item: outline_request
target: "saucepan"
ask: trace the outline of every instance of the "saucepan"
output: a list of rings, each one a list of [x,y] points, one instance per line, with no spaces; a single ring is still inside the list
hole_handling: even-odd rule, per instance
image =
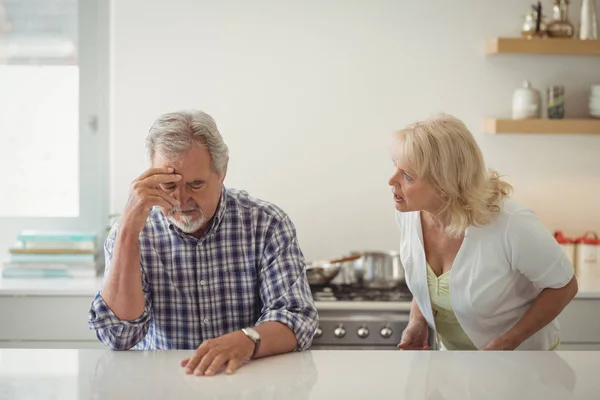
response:
[[[358,254],[353,254],[349,256],[329,261],[315,261],[307,264],[306,273],[310,285],[325,285],[330,283],[338,275],[343,264],[359,259],[362,255]]]
[[[353,251],[344,257],[344,261],[338,264],[340,268],[339,272],[334,279],[332,279],[330,283],[337,286],[345,286],[362,287],[363,270],[362,268],[363,256],[361,252]]]
[[[358,285],[364,288],[379,290],[394,290],[405,283],[405,277],[404,270],[401,264],[400,253],[396,251],[363,251],[361,252],[355,251],[351,253],[353,256],[360,255],[360,257],[352,262],[351,269],[354,273],[354,278]]]

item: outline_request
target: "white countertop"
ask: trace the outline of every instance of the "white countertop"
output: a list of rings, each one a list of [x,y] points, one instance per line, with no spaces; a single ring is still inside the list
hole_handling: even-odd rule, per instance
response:
[[[88,279],[62,278],[30,279],[4,278],[0,277],[0,295],[30,295],[34,296],[47,295],[88,296],[94,296],[101,286],[102,278]],[[405,310],[409,303],[405,302],[392,302],[388,301],[376,302],[317,301],[316,303],[319,309],[330,310],[347,309],[348,304],[352,304],[355,309],[363,311],[374,309],[388,311]],[[579,283],[580,290],[575,298],[590,299],[600,299],[600,282],[595,282],[591,283]]]
[[[459,399],[543,399],[599,399],[600,383],[596,372],[600,369],[600,354],[592,352],[471,352],[335,351],[317,350],[272,357],[250,362],[232,375],[217,375],[213,377],[198,377],[186,375],[178,362],[189,355],[190,351],[157,351],[153,352],[94,350],[5,350],[0,350],[0,398],[20,400],[62,399],[126,400],[231,398],[246,399]]]
[[[102,278],[88,279],[62,278],[29,279],[9,278],[4,278],[0,277],[0,295],[29,295],[33,296],[50,295],[79,296],[94,296],[101,286]]]

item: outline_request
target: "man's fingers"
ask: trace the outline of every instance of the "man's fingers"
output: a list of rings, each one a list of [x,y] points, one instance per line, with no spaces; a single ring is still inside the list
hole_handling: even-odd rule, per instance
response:
[[[186,370],[186,374],[192,374],[197,366],[208,351],[209,350],[205,347],[200,346],[195,352],[193,356],[189,358],[189,360],[186,366],[185,365]]]
[[[137,181],[149,187],[152,187],[164,183],[176,182],[182,179],[182,175],[173,173],[169,173],[167,174],[160,174],[152,175],[142,180]]]
[[[212,376],[213,375],[228,361],[228,357],[222,353],[215,357],[211,364],[209,365],[204,374],[208,376]]]
[[[228,363],[227,362],[227,367],[225,373],[228,374],[232,374],[242,365],[243,361],[244,360],[238,359],[230,359]]]
[[[170,168],[152,168],[147,170],[138,177],[137,180],[140,181],[145,179],[151,176],[159,174],[173,174],[174,170],[175,169],[168,167]]]
[[[191,358],[187,358],[185,359],[180,361],[180,365],[181,367],[185,367],[188,363],[190,359]]]
[[[199,376],[204,375],[205,372],[208,367],[213,361],[217,355],[217,353],[215,350],[211,350],[204,355],[194,370],[194,375]]]

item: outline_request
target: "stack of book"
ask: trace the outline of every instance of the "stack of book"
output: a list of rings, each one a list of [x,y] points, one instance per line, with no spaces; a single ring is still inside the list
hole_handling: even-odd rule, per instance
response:
[[[96,248],[96,235],[92,233],[59,231],[22,231],[18,236],[16,245],[9,249],[9,260],[3,264],[2,273],[3,278],[93,278],[97,276]]]

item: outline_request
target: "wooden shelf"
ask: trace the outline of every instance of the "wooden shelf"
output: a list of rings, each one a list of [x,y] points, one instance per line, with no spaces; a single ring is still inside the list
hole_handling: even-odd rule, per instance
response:
[[[600,119],[519,119],[503,119],[487,118],[484,123],[484,129],[486,133],[497,134],[511,134],[528,133],[551,134],[600,134]]]
[[[536,38],[532,39],[512,38],[495,38],[486,42],[486,54],[542,54],[565,55],[600,55],[600,40],[561,39],[557,38]]]

